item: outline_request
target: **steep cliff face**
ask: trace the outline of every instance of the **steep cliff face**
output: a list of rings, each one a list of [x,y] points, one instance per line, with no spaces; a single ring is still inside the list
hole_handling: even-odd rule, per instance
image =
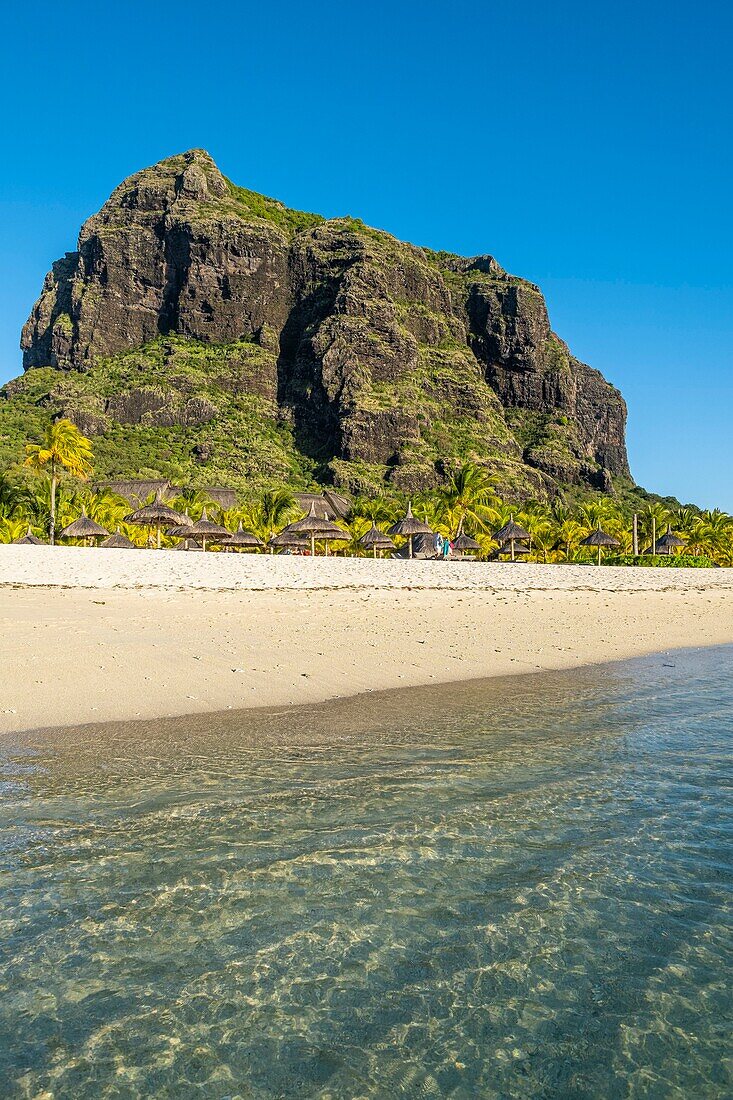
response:
[[[553,493],[558,483],[582,483],[609,490],[614,476],[627,477],[624,399],[599,373],[578,362],[550,328],[544,299],[536,286],[506,273],[491,257],[464,258],[413,247],[350,218],[330,220],[292,210],[226,181],[206,152],[195,150],[135,174],[119,186],[81,231],[77,250],[55,263],[21,336],[25,371],[51,367],[58,373],[48,403],[84,422],[84,428],[110,440],[119,426],[132,423],[186,428],[191,458],[217,445],[195,434],[218,421],[237,431],[227,409],[236,394],[264,400],[260,416],[292,434],[292,444],[317,476],[351,488],[372,488],[382,480],[410,490],[439,482],[447,465],[468,458],[491,464],[505,485],[524,492]],[[133,369],[121,369],[137,351],[166,378],[155,394],[140,391]],[[177,365],[184,353],[207,348],[201,392],[192,393]],[[6,398],[19,394],[15,382]]]

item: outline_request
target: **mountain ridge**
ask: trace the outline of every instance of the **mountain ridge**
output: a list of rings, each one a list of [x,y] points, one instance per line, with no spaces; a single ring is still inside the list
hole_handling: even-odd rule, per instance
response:
[[[114,468],[115,454],[141,430],[178,431],[176,458],[194,473],[218,461],[217,476],[245,477],[234,446],[222,464],[217,428],[223,426],[255,455],[260,449],[253,422],[282,437],[289,455],[271,471],[279,477],[300,466],[298,477],[364,492],[385,483],[408,492],[438,484],[449,466],[467,458],[494,467],[500,483],[523,495],[551,496],[570,485],[611,492],[614,479],[629,483],[623,397],[599,373],[576,359],[550,326],[544,299],[537,285],[505,271],[492,256],[462,257],[415,246],[349,217],[332,219],[295,210],[228,181],[205,150],[190,150],[129,176],[81,229],[77,249],[54,264],[22,333],[25,375],[2,389],[6,403],[27,396],[33,372],[44,371],[46,408],[70,416],[99,443],[111,475],[144,471]],[[246,432],[232,410],[248,405]],[[259,480],[251,461],[246,476]],[[207,368],[193,371],[192,358]]]

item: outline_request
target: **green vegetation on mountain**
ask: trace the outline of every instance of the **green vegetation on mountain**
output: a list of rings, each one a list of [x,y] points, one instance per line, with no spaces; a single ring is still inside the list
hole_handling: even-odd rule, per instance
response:
[[[130,176],[82,228],[77,249],[54,264],[22,334],[25,374],[0,390],[0,465],[13,469],[22,462],[26,441],[39,441],[53,418],[67,417],[93,438],[99,474],[106,477],[165,477],[194,486],[218,483],[255,491],[284,483],[299,488],[321,483],[353,492],[412,494],[443,485],[462,462],[483,464],[504,492],[521,499],[618,492],[631,484],[624,441],[625,407],[620,394],[597,372],[579,362],[551,329],[540,288],[503,270],[491,256],[463,257],[411,246],[352,217],[329,219],[298,211],[226,180],[206,152],[193,149]]]

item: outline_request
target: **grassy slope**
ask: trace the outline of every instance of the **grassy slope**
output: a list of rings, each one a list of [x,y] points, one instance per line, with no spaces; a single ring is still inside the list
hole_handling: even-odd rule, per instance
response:
[[[99,434],[93,436],[96,473],[100,476],[169,477],[193,485],[227,484],[242,488],[251,482],[261,486],[288,483],[302,488],[313,483],[311,467],[295,446],[290,425],[278,417],[276,404],[264,395],[245,391],[251,387],[261,387],[261,376],[274,370],[272,356],[253,344],[205,345],[167,336],[137,351],[97,361],[89,371],[62,373],[49,368],[32,369],[21,379],[21,389],[0,404],[0,467],[12,467],[21,461],[26,441],[39,439],[46,424],[57,414],[78,412],[81,420],[99,418]],[[144,413],[140,423],[122,423],[105,413],[105,399],[134,391],[149,399],[163,398],[180,423],[162,426],[155,411]],[[191,404],[204,403],[216,413],[206,424],[187,423]],[[193,450],[198,447],[209,453],[202,461]]]

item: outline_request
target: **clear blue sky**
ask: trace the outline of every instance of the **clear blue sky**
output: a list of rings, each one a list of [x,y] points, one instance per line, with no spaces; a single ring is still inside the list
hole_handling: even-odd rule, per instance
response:
[[[507,268],[542,285],[554,327],[575,352],[621,388],[629,404],[629,445],[633,473],[646,488],[733,511],[733,256],[731,147],[733,19],[728,3],[565,3],[561,0],[416,2],[201,2],[36,3],[4,5],[0,21],[0,60],[5,168],[0,177],[0,381],[20,373],[19,333],[52,260],[74,247],[79,225],[131,171],[193,146],[205,147],[233,180],[301,208],[332,215],[350,213],[410,241],[469,254],[489,251]]]

